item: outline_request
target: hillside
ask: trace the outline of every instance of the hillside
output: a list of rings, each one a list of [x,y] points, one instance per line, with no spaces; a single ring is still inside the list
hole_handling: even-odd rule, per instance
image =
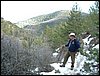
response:
[[[69,16],[69,11],[67,10],[60,10],[62,11],[57,11],[49,14],[43,15],[38,16],[30,18],[30,19],[23,21],[21,21],[15,24],[18,25],[19,27],[23,27],[27,25],[36,25],[41,23],[42,22],[47,21],[51,19],[58,18],[62,17]]]
[[[10,35],[14,35],[14,31],[17,35],[18,29],[20,31],[21,30],[18,26],[14,24],[9,21],[7,21],[2,18],[1,19],[1,32],[2,30],[5,34]]]
[[[49,14],[37,16],[24,21],[19,21],[21,22],[16,23],[17,26],[22,28],[27,29],[41,33],[42,31],[43,33],[43,31],[46,27],[47,26],[52,27],[57,26],[61,24],[63,24],[67,22],[68,18],[70,15],[70,11],[66,10],[59,10],[61,11],[57,11]],[[82,16],[86,17],[84,16],[87,16],[87,14],[83,12],[82,15]]]
[[[50,27],[59,26],[59,24],[65,23],[67,19],[67,17],[63,18],[65,17],[60,17],[62,18],[56,18],[45,21],[38,23],[40,24],[32,25],[28,25],[23,28],[28,29],[30,29],[41,33],[42,32],[43,32],[47,25],[48,26]]]

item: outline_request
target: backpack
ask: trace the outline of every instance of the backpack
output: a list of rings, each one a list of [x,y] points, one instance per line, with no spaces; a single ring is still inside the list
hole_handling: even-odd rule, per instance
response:
[[[80,42],[79,39],[76,39],[75,42],[77,50],[78,51],[80,50],[78,49],[82,46],[80,46]]]

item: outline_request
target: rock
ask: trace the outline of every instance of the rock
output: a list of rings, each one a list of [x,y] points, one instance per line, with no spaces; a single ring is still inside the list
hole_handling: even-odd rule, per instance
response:
[[[60,71],[59,70],[55,70],[55,73],[60,73]]]
[[[52,72],[50,71],[55,70],[53,69],[55,68],[50,65],[45,65],[44,67],[40,67],[39,70],[41,72]]]
[[[89,36],[91,34],[88,32],[83,33],[81,35],[82,39],[83,39]]]
[[[76,75],[82,75],[80,73],[76,73]]]

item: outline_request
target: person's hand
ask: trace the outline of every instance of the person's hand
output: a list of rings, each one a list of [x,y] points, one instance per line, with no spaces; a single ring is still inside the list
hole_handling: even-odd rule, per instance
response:
[[[66,46],[64,45],[60,46],[63,48]]]
[[[79,49],[76,51],[79,52]]]

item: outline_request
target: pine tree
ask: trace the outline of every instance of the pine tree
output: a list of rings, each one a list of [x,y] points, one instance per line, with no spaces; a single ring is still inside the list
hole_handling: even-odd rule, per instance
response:
[[[91,6],[89,10],[90,11],[89,20],[91,20],[90,25],[90,30],[93,35],[99,37],[99,1],[95,1],[94,6]]]
[[[82,33],[83,30],[82,25],[82,13],[79,7],[78,6],[77,2],[72,8],[72,10],[70,12],[70,16],[68,18],[67,25],[68,23],[67,30],[70,32],[75,32],[78,36],[81,32]]]
[[[87,17],[87,22],[85,24],[87,25],[89,32],[93,35],[91,36],[95,36],[98,40],[99,36],[99,3],[97,0],[94,4],[94,6],[91,6],[89,10],[90,11],[88,16]],[[90,73],[90,75],[99,75],[99,69],[98,71],[99,66],[98,68],[99,60],[99,50],[98,49],[94,49],[90,48],[90,50],[89,48],[90,54],[85,54],[85,56],[86,56],[88,61],[90,61],[94,60],[94,62],[90,63],[85,63],[84,67],[85,71]],[[95,41],[94,44],[96,43]],[[96,63],[98,64],[93,64]],[[88,64],[88,65],[87,66],[87,64]],[[95,66],[95,67],[94,68],[94,66]],[[91,67],[91,68],[90,69],[90,67]],[[92,68],[94,69],[91,69]],[[96,71],[95,72],[95,70],[96,70]]]

